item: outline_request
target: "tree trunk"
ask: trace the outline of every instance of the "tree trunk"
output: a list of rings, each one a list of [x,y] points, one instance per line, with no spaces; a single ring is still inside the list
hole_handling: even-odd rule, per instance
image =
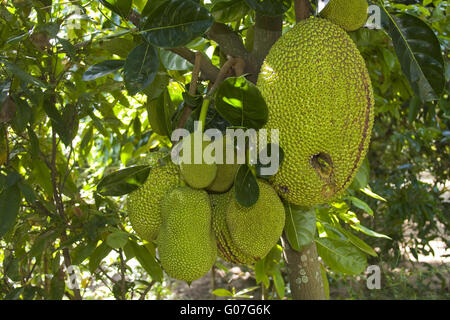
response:
[[[288,275],[292,297],[293,300],[324,300],[326,299],[320,264],[317,252],[315,241],[305,247],[300,251],[296,251],[291,248],[286,237],[283,236],[284,255],[288,270]]]

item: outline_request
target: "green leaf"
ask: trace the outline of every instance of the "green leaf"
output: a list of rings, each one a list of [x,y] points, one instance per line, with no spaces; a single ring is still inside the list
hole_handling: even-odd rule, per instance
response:
[[[32,121],[33,111],[29,104],[24,100],[20,98],[16,98],[18,99],[14,99],[14,100],[16,104],[16,111],[14,119],[14,128],[17,133],[22,133],[25,129],[28,123]]]
[[[381,234],[370,229],[357,223],[351,223],[350,226],[354,229],[361,232],[373,237],[382,238],[384,238],[392,240],[389,236],[382,234]]]
[[[258,88],[244,77],[230,77],[221,83],[217,90],[215,97],[215,107],[221,116],[230,122],[233,126],[240,126],[250,128],[258,129],[262,128],[268,119],[268,107]]]
[[[68,40],[57,37],[58,42],[62,45],[63,48],[72,59],[77,60],[76,53],[76,47],[69,41]]]
[[[291,1],[287,0],[245,0],[246,4],[251,8],[256,11],[268,16],[274,16],[281,15],[289,9],[291,5]]]
[[[255,279],[257,284],[262,283],[263,283],[266,288],[268,288],[270,284],[270,281],[266,272],[265,267],[265,259],[260,259],[255,265]]]
[[[18,214],[21,200],[21,193],[19,187],[16,185],[12,185],[5,189],[0,193],[0,238],[4,236],[14,225]]]
[[[177,54],[171,51],[163,49],[160,49],[160,58],[162,63],[167,70],[188,70],[192,69],[192,64]]]
[[[236,174],[235,179],[235,197],[239,204],[245,207],[250,207],[256,203],[259,197],[259,187],[256,178],[251,170],[248,165],[244,164],[239,167],[239,168]]]
[[[121,149],[120,154],[120,158],[122,163],[126,166],[129,160],[131,160],[134,149],[134,144],[131,142],[127,142]]]
[[[19,260],[15,258],[11,253],[3,262],[3,266],[4,274],[8,277],[13,281],[20,281],[22,278],[19,268]]]
[[[286,222],[285,223],[285,233],[291,247],[295,250],[299,251],[305,246],[311,243],[314,239],[316,228],[316,216],[314,208],[308,208],[296,206],[292,205],[288,203],[285,203]]]
[[[64,278],[60,279],[58,274],[54,274],[50,282],[50,294],[49,299],[52,300],[60,300],[63,298],[65,290],[65,283]]]
[[[341,230],[350,241],[350,242],[364,252],[372,256],[377,257],[377,253],[374,251],[372,247],[371,247],[366,243],[355,235],[348,231],[343,229],[341,229]]]
[[[102,242],[94,251],[90,257],[89,262],[89,270],[92,274],[98,268],[102,260],[110,253],[112,249],[106,242]]]
[[[227,1],[221,1],[214,4],[210,10],[211,13],[215,21],[218,22],[225,23],[237,21],[243,17],[248,13],[249,9],[245,2],[241,0],[231,0]]]
[[[369,162],[367,157],[366,156],[356,174],[354,179],[350,187],[350,188],[354,190],[358,190],[367,186],[369,181],[369,177],[370,171]]]
[[[85,71],[82,77],[83,82],[84,81],[89,81],[97,79],[97,78],[105,76],[118,70],[124,67],[125,61],[126,60],[106,60],[91,66]]]
[[[124,18],[127,18],[132,6],[132,0],[100,0],[101,3],[106,7],[112,11],[118,14]]]
[[[212,292],[212,294],[213,294],[217,296],[226,297],[232,297],[233,295],[233,293],[225,289],[217,289]]]
[[[49,231],[39,236],[33,244],[29,252],[27,253],[29,257],[37,257],[41,255],[44,251],[50,242],[54,241],[58,236],[59,235],[55,232],[53,231]]]
[[[367,203],[362,200],[357,198],[353,196],[350,196],[345,198],[351,200],[352,204],[356,207],[363,210],[364,211],[372,216],[374,215],[374,213],[373,211]]]
[[[112,233],[108,235],[106,239],[106,243],[112,248],[117,249],[123,248],[127,243],[128,242],[129,234],[126,232],[121,231],[117,231]]]
[[[375,199],[380,200],[386,202],[387,202],[387,200],[380,196],[374,193],[370,188],[367,187],[359,190],[361,191],[367,195]]]
[[[3,63],[6,69],[9,71],[16,77],[27,83],[38,86],[43,88],[47,87],[46,86],[43,82],[39,80],[27,73],[18,66],[15,64],[2,59],[0,59],[0,63]]]
[[[97,241],[89,241],[87,244],[79,245],[71,252],[72,256],[72,264],[75,265],[79,265],[91,255],[92,255],[97,246]]]
[[[351,243],[349,241],[325,238],[320,238],[315,240],[317,244],[317,250],[319,255],[323,260],[333,271],[352,275],[361,274],[365,269],[367,264],[366,257],[362,252]]]
[[[274,285],[279,298],[282,299],[284,298],[285,294],[285,286],[284,279],[281,273],[279,268],[276,268],[274,272],[272,278],[273,276]]]
[[[151,168],[150,166],[143,165],[139,166],[136,166],[123,169],[110,174],[102,179],[97,186],[97,190],[101,195],[108,196],[119,196],[127,194],[137,189],[144,184],[150,172]]]
[[[169,93],[166,88],[158,98],[148,102],[147,106],[148,116],[149,122],[152,130],[160,135],[170,137],[172,132],[172,128],[171,117],[175,110]]]
[[[158,50],[149,44],[143,43],[134,48],[127,57],[124,67],[124,81],[129,95],[133,96],[151,84],[157,74],[159,66]]]
[[[322,279],[324,286],[325,296],[328,301],[330,298],[329,288],[329,284],[327,276],[327,273],[325,268],[321,262],[320,264]]]
[[[152,279],[158,282],[161,282],[163,278],[163,272],[158,262],[156,261],[154,256],[149,252],[145,246],[138,245],[138,244],[130,240],[129,243],[135,253],[135,257],[139,262],[144,269],[148,272]]]
[[[148,14],[145,18],[145,23],[143,29],[143,36],[147,42],[158,47],[169,48],[173,48],[183,46],[187,44],[196,38],[203,35],[213,23],[213,19],[208,10],[195,1],[189,0],[167,0],[151,9],[143,11]]]
[[[439,99],[443,91],[445,83],[444,64],[439,41],[432,29],[423,21],[419,18],[405,13],[391,14],[382,6],[382,24],[389,34],[393,41],[395,51],[399,60],[402,69],[416,95],[423,101],[430,101]]]
[[[142,90],[143,93],[147,95],[148,102],[149,101],[156,99],[161,96],[166,89],[169,84],[170,80],[170,76],[165,72],[157,72],[157,73],[153,81],[147,87]]]

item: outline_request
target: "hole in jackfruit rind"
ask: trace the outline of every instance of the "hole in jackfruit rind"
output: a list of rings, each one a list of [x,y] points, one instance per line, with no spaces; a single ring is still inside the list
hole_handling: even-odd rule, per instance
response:
[[[332,179],[333,173],[333,162],[330,155],[328,153],[320,152],[319,153],[312,155],[310,159],[310,163],[318,175],[320,179],[324,180],[325,181],[329,181]]]

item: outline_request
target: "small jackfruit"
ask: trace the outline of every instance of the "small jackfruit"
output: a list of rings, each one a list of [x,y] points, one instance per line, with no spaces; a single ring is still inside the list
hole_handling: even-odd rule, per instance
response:
[[[259,260],[244,253],[239,249],[237,248],[232,239],[226,221],[226,213],[229,205],[233,199],[233,191],[228,191],[227,193],[217,194],[212,194],[210,195],[212,210],[212,214],[213,228],[215,233],[219,255],[222,258],[229,262],[243,264],[252,264]]]
[[[198,140],[194,138],[196,133],[192,133],[187,137],[183,139],[182,143],[185,145],[183,150],[190,150],[190,159],[188,156],[189,163],[181,162],[180,167],[181,175],[188,185],[196,189],[202,189],[207,187],[213,182],[216,177],[217,171],[217,167],[216,163],[206,163],[203,154],[204,150],[210,142],[202,140],[202,145],[197,148],[196,145],[197,141]],[[196,156],[201,160],[196,163],[195,159]],[[183,151],[181,151],[179,156],[183,157]]]
[[[282,233],[285,223],[285,212],[283,204],[274,189],[267,183],[259,178],[258,182],[259,190],[259,200],[252,206],[247,208],[242,206],[234,199],[231,200],[226,213],[226,220],[230,233],[232,239],[237,248],[247,255],[256,259],[265,257],[279,239]]]
[[[310,18],[300,22],[278,40],[270,50],[261,68],[257,84],[269,108],[269,117],[264,129],[279,129],[279,145],[283,149],[285,157],[277,173],[269,179],[271,183],[280,196],[295,205],[310,206],[329,202],[341,194],[351,183],[367,152],[374,118],[374,99],[371,82],[364,60],[355,44],[344,30],[326,19]]]
[[[237,162],[236,152],[232,143],[227,143],[227,136],[224,136],[222,142],[223,151],[221,155],[216,151],[215,157],[217,166],[217,172],[216,177],[212,183],[205,189],[209,191],[221,193],[228,191],[231,187],[233,185],[236,173],[240,166]],[[228,163],[226,153],[227,149],[234,150],[233,163]]]
[[[215,262],[217,254],[217,248],[216,241],[212,227],[211,207],[209,197],[206,191],[193,189],[189,187],[183,186],[172,190],[163,200],[161,205],[162,223],[157,241],[158,243],[159,256],[161,264],[167,274],[174,278],[190,282],[201,277],[207,273]]]
[[[367,14],[368,6],[368,2],[365,0],[330,0],[323,10],[320,12],[320,16],[327,19],[343,28],[344,30],[349,31],[353,31],[358,29],[364,26],[367,20],[368,12]]]
[[[160,206],[161,201],[166,194],[181,183],[178,167],[169,161],[165,166],[156,167],[152,168],[146,181],[140,188],[134,191],[127,196],[127,211],[132,227],[141,238],[148,241],[156,240],[162,221],[161,219]]]

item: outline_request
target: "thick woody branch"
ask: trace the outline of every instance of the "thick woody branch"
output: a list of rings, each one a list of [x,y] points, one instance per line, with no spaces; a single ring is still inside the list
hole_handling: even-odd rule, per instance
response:
[[[252,74],[257,74],[258,69],[256,64],[252,56],[246,49],[239,35],[232,30],[225,24],[215,22],[207,33],[208,38],[218,43],[221,50],[225,55],[237,58],[240,58],[244,60],[246,65],[245,68],[245,72]]]
[[[256,12],[255,21],[256,19],[255,28],[254,39],[254,43],[253,47],[252,54],[257,64],[257,68],[258,72],[264,60],[270,49],[282,34],[282,27],[283,19],[281,15],[277,16],[265,16],[260,13]]]
[[[320,264],[317,252],[316,245],[314,241],[310,244],[306,246],[300,251],[296,251],[291,248],[285,236],[283,236],[284,255],[288,270],[288,274],[291,290],[293,300],[324,300],[326,299]]]
[[[296,22],[306,19],[311,15],[312,9],[311,5],[309,1],[310,0],[295,0],[294,3],[295,14],[296,18]]]

